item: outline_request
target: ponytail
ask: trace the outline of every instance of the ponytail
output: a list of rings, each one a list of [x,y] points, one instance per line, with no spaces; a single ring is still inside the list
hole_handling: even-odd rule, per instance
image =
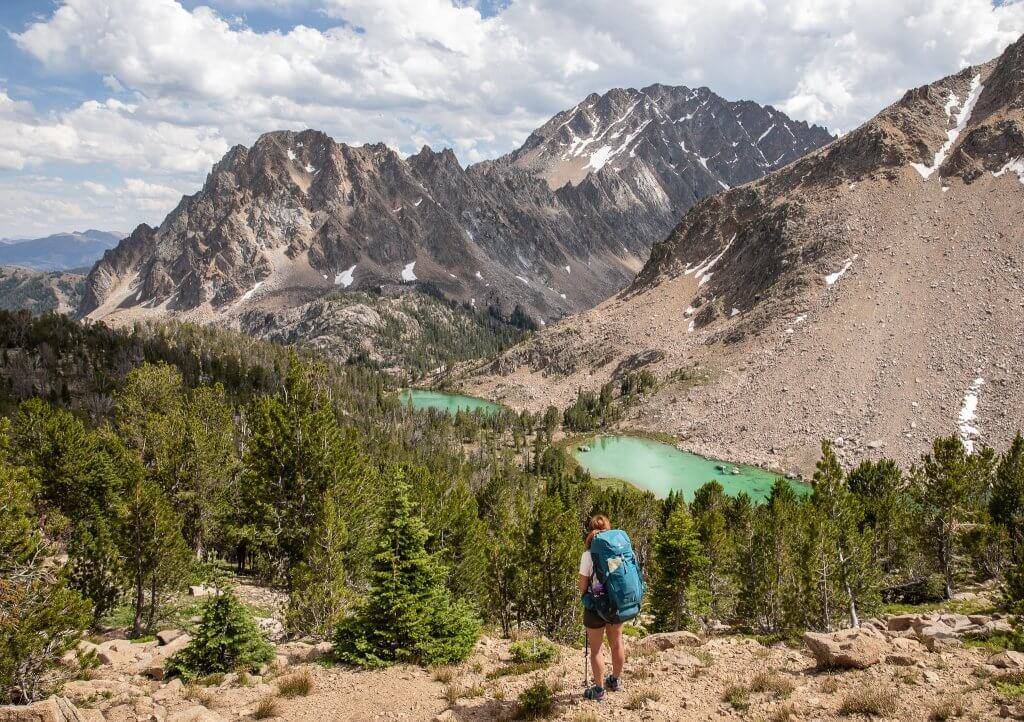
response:
[[[587,535],[585,542],[585,548],[589,550],[594,537],[601,532],[611,530],[611,523],[607,516],[602,514],[598,514],[591,517],[588,524],[589,533]]]

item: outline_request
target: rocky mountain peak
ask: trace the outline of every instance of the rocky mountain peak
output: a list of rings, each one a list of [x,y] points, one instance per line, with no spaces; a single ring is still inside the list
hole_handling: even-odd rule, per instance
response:
[[[680,434],[692,449],[715,457],[744,449],[744,460],[811,471],[824,437],[880,456],[884,438],[886,454],[911,462],[935,436],[957,433],[965,443],[1007,443],[1014,431],[1024,387],[1012,373],[1020,353],[1022,256],[1020,219],[1024,187],[1024,90],[1020,84],[1022,40],[998,58],[911,90],[861,127],[754,182],[699,200],[665,239],[654,245],[648,261],[629,288],[589,313],[557,323],[502,356],[469,387],[475,393],[516,404],[571,402],[581,388],[594,391],[614,379],[614,370],[643,360],[664,384],[626,424]]]
[[[91,272],[81,312],[107,318],[173,314],[200,321],[239,317],[253,308],[285,308],[338,288],[353,290],[393,284],[427,284],[447,298],[474,306],[494,306],[509,314],[517,304],[539,319],[550,320],[599,302],[631,280],[652,246],[696,200],[752,178],[831,139],[758,104],[730,104],[707,91],[653,85],[644,91],[619,88],[590,96],[570,111],[558,114],[510,155],[463,169],[450,147],[437,152],[427,146],[405,159],[383,143],[350,146],[317,131],[275,131],[261,135],[251,147],[236,146],[213,168],[202,190],[182,201],[156,230],[140,231],[132,248],[151,248],[148,258],[129,248],[99,263]],[[740,124],[761,136],[757,143],[728,142],[742,133]]]

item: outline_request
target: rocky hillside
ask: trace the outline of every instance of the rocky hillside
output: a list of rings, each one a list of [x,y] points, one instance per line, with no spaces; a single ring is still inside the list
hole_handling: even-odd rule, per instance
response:
[[[516,663],[508,640],[482,637],[470,659],[461,665],[427,670],[409,665],[365,672],[329,663],[332,644],[282,639],[281,622],[273,616],[258,620],[276,642],[275,660],[257,675],[215,674],[188,685],[164,675],[165,660],[191,640],[186,629],[164,629],[151,642],[120,639],[115,631],[80,648],[95,654],[99,665],[84,678],[66,683],[61,695],[27,708],[0,708],[0,720],[165,720],[169,722],[214,722],[237,719],[324,720],[402,719],[429,722],[482,721],[532,718],[521,702],[527,689],[547,689],[551,706],[541,717],[562,720],[706,720],[710,719],[819,720],[870,718],[912,720],[1024,718],[1020,694],[1024,654],[993,650],[965,640],[989,637],[1010,625],[997,615],[938,612],[893,615],[833,634],[807,634],[792,646],[723,631],[705,638],[686,631],[627,637],[628,656],[621,690],[599,703],[582,700],[582,649],[558,645],[551,663]],[[280,614],[281,601],[261,588],[245,587],[240,590],[256,608]]]
[[[80,312],[93,318],[124,322],[143,317],[171,315],[201,321],[234,319],[253,310],[279,312],[308,302],[312,294],[372,288],[384,284],[428,285],[435,294],[477,308],[498,307],[507,317],[517,304],[542,321],[595,305],[630,281],[651,250],[693,202],[730,185],[750,180],[832,140],[825,130],[792,121],[774,109],[747,102],[729,103],[707,90],[654,86],[642,90],[611,90],[553,118],[511,155],[464,169],[449,149],[439,153],[427,148],[405,159],[383,144],[348,146],[316,131],[267,133],[250,148],[236,146],[213,168],[200,192],[186,197],[156,229],[143,224],[92,268]]]
[[[68,272],[40,272],[14,266],[0,266],[0,309],[13,311],[26,309],[35,315],[51,311],[73,315],[81,299],[85,283],[84,275]]]
[[[508,352],[466,382],[475,391],[520,406],[566,405],[580,387],[594,388],[608,381],[625,359],[647,364],[663,384],[632,413],[626,424],[678,434],[688,447],[717,456],[806,471],[812,468],[821,437],[833,438],[843,450],[914,460],[933,436],[959,432],[967,442],[1003,443],[1021,425],[1024,261],[1020,221],[1024,202],[1024,38],[997,59],[911,91],[869,122],[837,141],[755,182],[709,197],[693,207],[665,240],[655,245],[649,261],[629,288],[592,310],[570,318]]]

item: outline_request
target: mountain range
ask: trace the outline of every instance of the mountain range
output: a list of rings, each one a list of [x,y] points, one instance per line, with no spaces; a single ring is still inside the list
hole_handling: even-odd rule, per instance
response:
[[[54,234],[46,237],[31,239],[4,239],[0,244],[0,265],[10,265],[40,271],[57,271],[89,268],[101,257],[106,250],[115,247],[125,234],[90,229],[89,230]]]
[[[554,325],[462,378],[464,389],[519,407],[567,406],[581,389],[595,391],[627,370],[647,367],[660,381],[658,389],[627,415],[627,426],[675,434],[687,448],[719,458],[740,459],[787,470],[811,471],[823,437],[833,440],[842,453],[913,460],[936,435],[958,434],[970,448],[979,442],[1005,443],[1020,425],[1024,398],[1024,230],[1024,37],[994,60],[912,90],[857,130],[758,180],[705,198],[688,211],[671,233],[654,245],[649,259],[630,286],[596,307]]]
[[[236,146],[215,166],[196,195],[186,196],[157,228],[142,225],[100,260],[88,276],[80,314],[116,322],[159,316],[221,322],[272,335],[305,316],[330,292],[413,285],[447,300],[512,317],[515,308],[543,323],[592,306],[629,283],[648,257],[651,246],[671,229],[687,209],[702,198],[760,177],[833,140],[827,130],[792,120],[770,106],[728,101],[708,90],[657,85],[593,95],[542,125],[520,148],[503,157],[463,168],[451,150],[436,152],[427,147],[405,158],[381,143],[352,147],[315,130],[267,132],[252,147]]]

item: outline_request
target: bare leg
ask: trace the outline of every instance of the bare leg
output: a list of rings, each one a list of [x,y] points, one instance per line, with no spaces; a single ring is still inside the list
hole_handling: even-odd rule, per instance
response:
[[[600,628],[596,629],[586,628],[590,651],[590,661],[595,686],[603,686],[604,680],[604,664],[602,654],[602,646],[604,635],[604,628]]]
[[[622,625],[620,624],[606,626],[607,637],[612,657],[612,674],[617,678],[621,676],[625,660],[625,653],[622,635]]]

